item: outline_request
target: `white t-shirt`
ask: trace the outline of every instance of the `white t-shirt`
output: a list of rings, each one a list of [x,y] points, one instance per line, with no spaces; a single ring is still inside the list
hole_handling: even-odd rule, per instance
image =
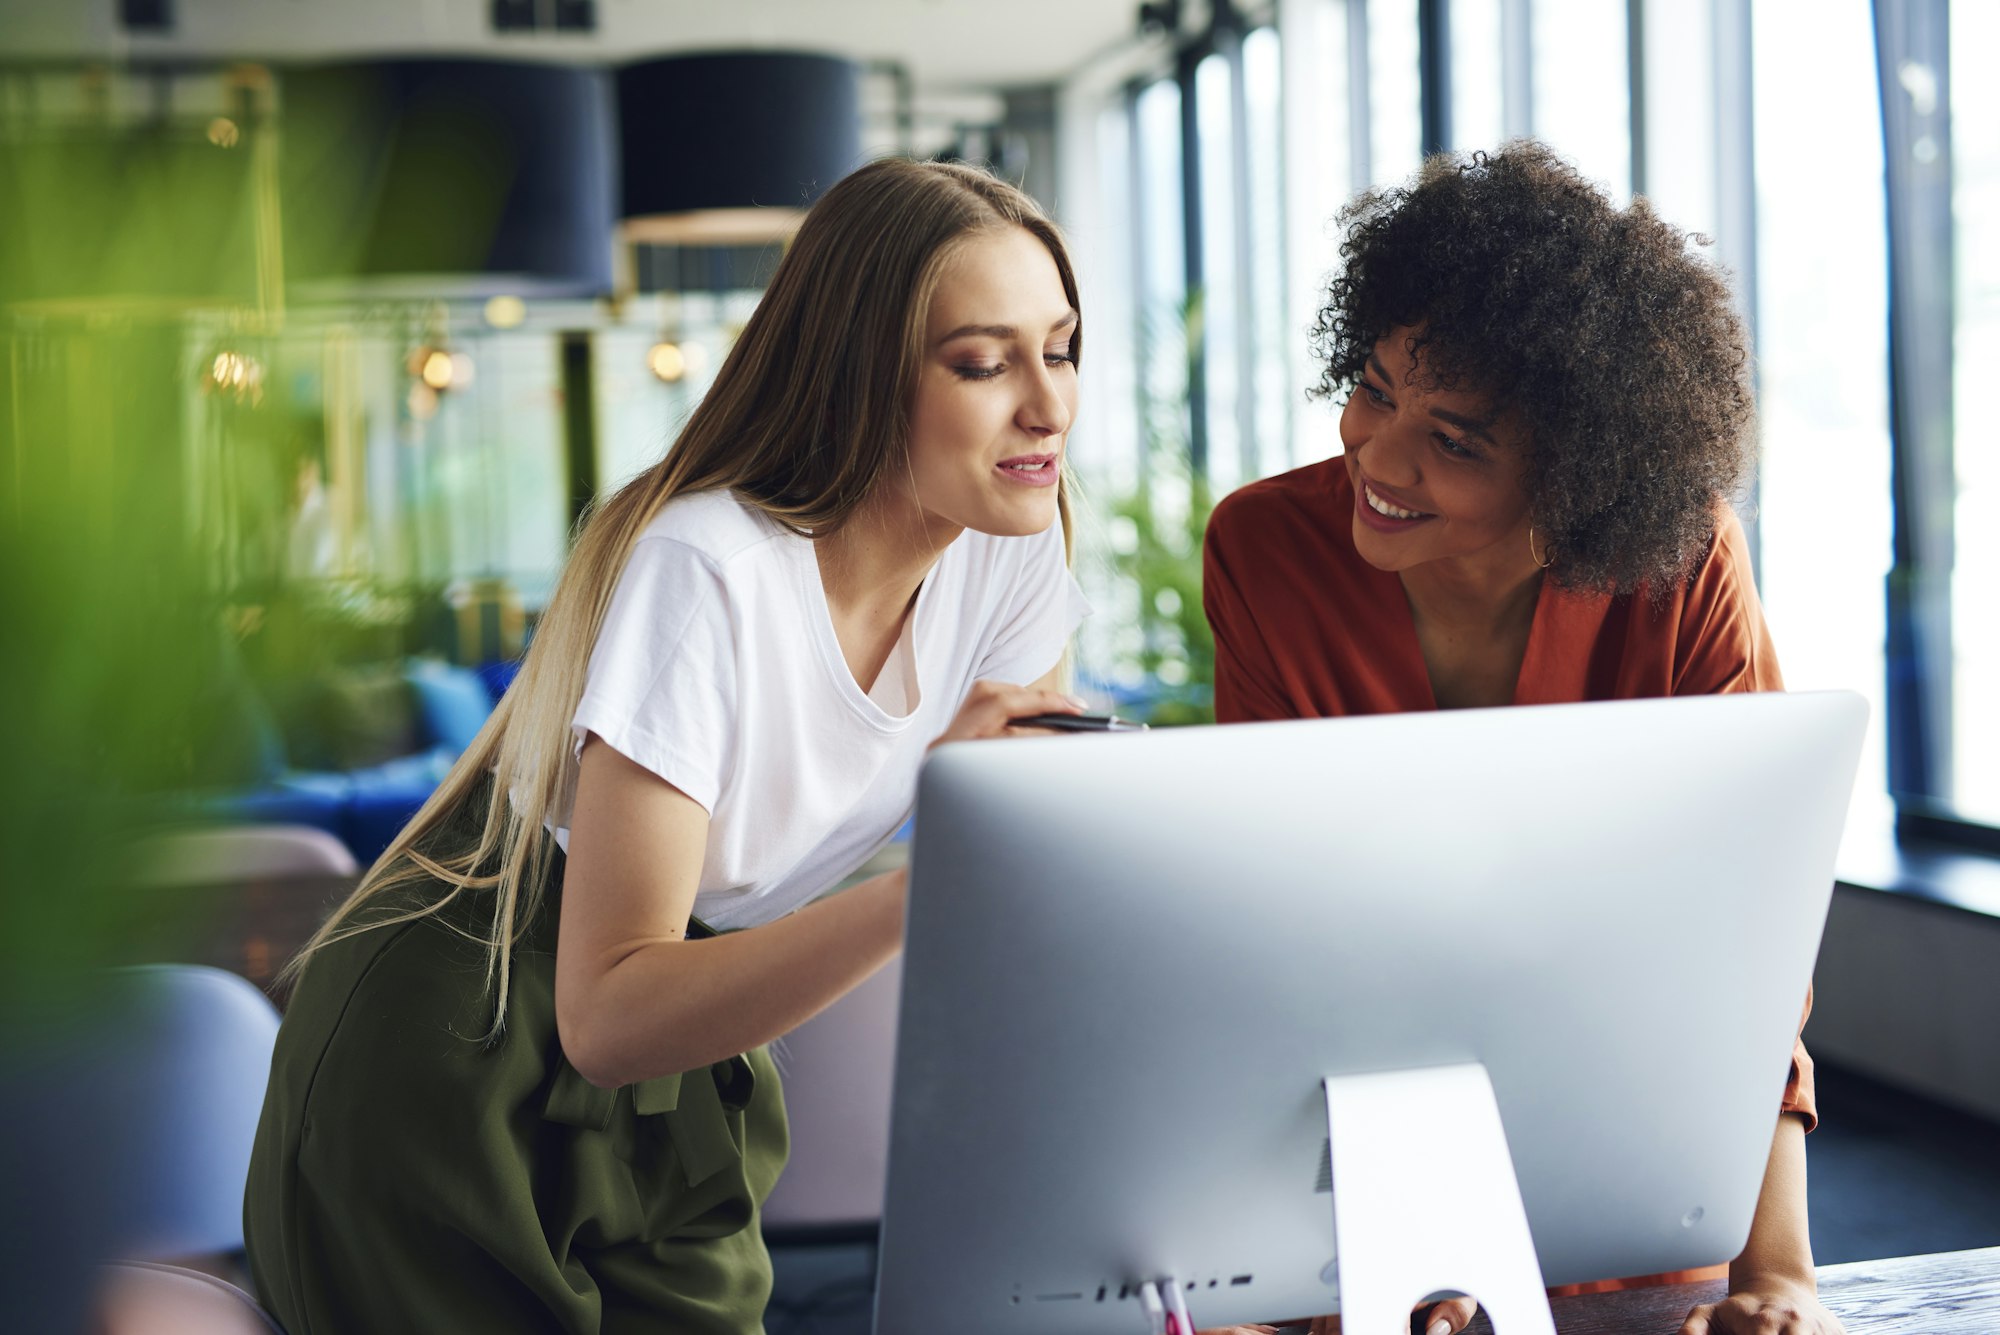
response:
[[[607,611],[572,727],[577,754],[588,732],[674,785],[709,812],[710,825],[694,914],[719,929],[753,926],[787,914],[829,889],[884,844],[911,812],[916,774],[929,743],[947,728],[975,680],[1032,683],[1055,666],[1072,631],[1089,609],[1063,558],[1061,526],[1027,537],[995,537],[967,530],[944,551],[920,588],[900,641],[870,693],[863,693],[845,662],[832,625],[812,543],[721,490],[671,500],[639,538]],[[555,819],[557,839],[567,848],[567,809]],[[575,753],[565,791],[574,792]]]

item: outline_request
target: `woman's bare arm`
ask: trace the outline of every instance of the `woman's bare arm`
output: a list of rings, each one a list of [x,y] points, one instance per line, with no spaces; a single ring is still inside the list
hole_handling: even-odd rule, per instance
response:
[[[1681,1335],[1841,1335],[1842,1323],[1818,1301],[1808,1230],[1804,1123],[1789,1112],[1779,1117],[1761,1191],[1746,1247],[1730,1268],[1730,1294],[1721,1302],[1694,1308],[1681,1329]]]
[[[877,876],[768,925],[708,940],[685,939],[706,846],[708,815],[698,803],[593,735],[584,746],[571,825],[556,960],[556,1021],[566,1057],[589,1082],[608,1088],[703,1066],[775,1039],[802,1024],[872,974],[900,948],[906,876],[901,870]],[[979,681],[940,742],[1010,736],[1009,718],[1077,708],[1068,697],[1046,689]]]
[[[1791,1284],[1809,1292],[1815,1288],[1815,1272],[1808,1235],[1804,1122],[1790,1114],[1780,1116],[1746,1249],[1731,1266],[1732,1290],[1773,1282]]]
[[[558,934],[556,1004],[559,1034],[569,1062],[593,1084],[610,1087],[704,1066],[757,1046],[796,1028],[874,972],[899,949],[905,874],[881,875],[761,928],[693,942],[685,934],[699,882],[708,825],[707,813],[693,800],[592,735],[583,751]]]

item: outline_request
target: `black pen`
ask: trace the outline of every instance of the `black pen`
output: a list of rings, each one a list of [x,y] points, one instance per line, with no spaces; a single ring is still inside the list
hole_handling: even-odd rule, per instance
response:
[[[1010,726],[1040,728],[1059,731],[1082,732],[1124,732],[1148,730],[1148,724],[1124,719],[1111,715],[1074,714],[1066,713],[1046,713],[1010,719]]]

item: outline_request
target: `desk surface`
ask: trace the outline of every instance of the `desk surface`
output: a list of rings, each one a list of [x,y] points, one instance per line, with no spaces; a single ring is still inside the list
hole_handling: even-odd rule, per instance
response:
[[[1841,1319],[1850,1335],[1994,1335],[2000,1331],[2000,1247],[1821,1267],[1817,1275],[1822,1302]],[[1606,1294],[1556,1299],[1551,1305],[1559,1335],[1673,1335],[1692,1306],[1717,1300],[1727,1288],[1720,1280]],[[1491,1329],[1482,1315],[1467,1334],[1490,1335]]]

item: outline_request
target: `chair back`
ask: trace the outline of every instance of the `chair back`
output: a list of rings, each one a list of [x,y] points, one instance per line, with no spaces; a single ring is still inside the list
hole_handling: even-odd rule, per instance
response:
[[[775,1046],[791,1132],[791,1152],[784,1172],[762,1211],[763,1231],[770,1237],[866,1235],[879,1226],[885,1189],[892,1085],[902,966],[900,956]]]
[[[279,1024],[277,1009],[253,984],[236,975],[201,965],[148,965],[117,971],[140,991],[131,1059],[105,1082],[130,1115],[140,1167],[127,1183],[111,1188],[120,1199],[112,1203],[125,1225],[116,1256],[167,1259],[239,1252],[243,1248],[242,1217],[245,1184]]]
[[[184,886],[199,887],[306,878],[352,876],[360,873],[355,858],[342,841],[324,830],[302,825],[246,825],[188,829],[163,836],[150,853],[146,874],[148,883],[163,888]]]

